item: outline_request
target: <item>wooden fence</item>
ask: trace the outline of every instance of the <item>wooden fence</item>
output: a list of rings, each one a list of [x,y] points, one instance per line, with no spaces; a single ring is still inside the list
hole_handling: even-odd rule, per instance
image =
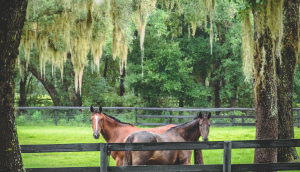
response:
[[[53,168],[27,168],[26,172],[79,172],[83,171],[92,172],[117,172],[126,171],[135,172],[169,171],[221,171],[225,172],[248,171],[260,171],[262,170],[267,171],[296,170],[300,170],[300,163],[281,163],[259,164],[231,164],[231,149],[256,148],[265,148],[288,147],[300,147],[300,139],[289,139],[285,140],[254,140],[232,141],[195,142],[174,142],[152,143],[101,143],[79,144],[65,144],[43,145],[21,145],[21,153],[34,153],[57,152],[71,152],[94,151],[100,151],[100,166],[96,167],[75,167]],[[203,150],[208,149],[224,149],[223,158],[223,164],[213,165],[165,165],[133,166],[109,167],[109,159],[111,151],[123,151],[128,150],[135,151],[140,150],[144,151],[153,150],[178,150],[178,149],[182,150],[201,149]]]
[[[212,118],[221,118],[219,119],[229,118],[231,119],[231,123],[213,123],[210,125],[219,126],[255,126],[255,123],[245,123],[245,119],[250,118],[255,118],[255,116],[241,116],[235,115],[235,111],[239,111],[243,112],[250,111],[255,111],[255,109],[253,108],[159,108],[139,107],[103,107],[103,110],[135,110],[135,125],[143,125],[162,126],[160,125],[175,124],[173,123],[172,123],[172,119],[177,118],[192,118],[196,117],[194,115],[186,116],[181,115],[181,116],[176,115],[176,116],[171,113],[175,111],[196,112],[200,112],[198,111],[207,112],[222,112],[227,111],[231,112],[231,115],[225,116],[212,116]],[[15,109],[22,110],[31,109],[38,110],[47,109],[51,109],[55,111],[55,125],[57,125],[57,110],[74,109],[72,110],[86,109],[90,109],[90,107],[69,107],[59,106],[55,106],[53,107],[18,107]],[[142,123],[138,122],[138,118],[165,118],[164,123]],[[164,115],[140,115],[138,114],[138,110],[149,110],[164,111]],[[297,116],[293,117],[297,120],[294,125],[294,126],[298,126],[299,129],[300,125],[300,108],[292,108],[294,109],[292,110],[297,112]],[[239,118],[243,119],[241,123],[236,123],[235,119]],[[166,115],[168,114],[168,111],[170,115]],[[169,118],[169,123],[168,121]]]

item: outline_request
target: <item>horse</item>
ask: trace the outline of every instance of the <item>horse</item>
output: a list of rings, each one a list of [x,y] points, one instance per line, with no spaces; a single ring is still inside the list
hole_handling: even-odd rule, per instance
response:
[[[101,134],[108,144],[109,143],[122,143],[127,136],[132,133],[137,131],[144,130],[155,133],[159,134],[163,133],[168,129],[177,125],[173,124],[170,124],[165,126],[154,128],[149,128],[145,129],[139,128],[129,123],[122,122],[119,120],[113,117],[102,112],[102,108],[100,105],[99,110],[94,109],[91,105],[90,109],[92,113],[90,120],[92,124],[93,131],[93,135],[94,139],[99,139],[100,135]],[[113,151],[112,150],[111,155],[116,162],[117,167],[118,166],[122,166],[125,152],[123,151]]]
[[[171,128],[167,130],[162,134],[158,134],[145,131],[138,131],[131,134],[125,139],[125,143],[141,143],[148,142],[152,143],[161,142],[189,142],[198,141],[201,135],[203,141],[208,141],[209,130],[210,126],[210,121],[211,113],[207,114],[203,114],[200,112],[193,120],[177,126]],[[191,150],[169,150],[159,151],[125,151],[124,166],[131,165],[176,165],[181,164],[188,165],[192,152]]]

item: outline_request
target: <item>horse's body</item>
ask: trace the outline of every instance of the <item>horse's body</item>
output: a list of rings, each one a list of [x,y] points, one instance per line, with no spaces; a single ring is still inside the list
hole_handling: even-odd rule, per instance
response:
[[[154,128],[149,128],[145,129],[139,128],[131,124],[122,122],[119,120],[111,116],[102,113],[102,109],[100,106],[99,110],[94,110],[92,106],[91,109],[92,114],[91,119],[93,130],[93,137],[98,140],[100,136],[100,132],[107,143],[122,143],[127,136],[132,133],[137,131],[144,130],[151,132],[160,134],[165,132],[168,129],[177,125],[172,124],[160,127]],[[112,150],[111,155],[116,162],[117,167],[118,166],[122,166],[123,165],[124,151],[113,151]]]
[[[200,113],[195,119],[191,121],[181,125],[171,128],[167,130],[162,134],[158,134],[145,131],[138,131],[131,134],[125,139],[125,143],[153,142],[151,143],[158,142],[187,142],[198,141],[201,134],[204,141],[208,141],[208,137],[210,124],[209,121],[210,115],[203,115]],[[192,151],[190,150],[168,150],[164,151],[125,151],[124,165],[165,165],[188,164],[191,157]]]

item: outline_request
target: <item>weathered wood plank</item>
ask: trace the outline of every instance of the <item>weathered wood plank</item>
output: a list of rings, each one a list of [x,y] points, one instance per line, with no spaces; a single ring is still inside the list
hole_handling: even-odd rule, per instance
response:
[[[58,168],[26,168],[26,172],[84,172],[82,171],[87,172],[99,172],[100,167],[62,167]]]
[[[225,116],[211,116],[211,118],[255,118],[255,116],[245,116],[231,115],[227,115]]]
[[[197,115],[185,116],[180,115],[182,116],[172,116],[168,115],[170,116],[165,115],[167,116],[163,115],[136,115],[136,117],[143,118],[195,118],[196,116]]]
[[[269,164],[233,164],[232,166],[232,170],[233,172],[236,171],[274,171],[291,170],[300,170],[300,163],[273,163]]]
[[[231,156],[232,142],[228,141],[224,141],[224,146],[223,161],[223,172],[231,172]]]
[[[137,172],[144,171],[142,172],[163,171],[222,171],[223,166],[221,165],[195,165],[191,166],[181,165],[172,166],[160,165],[155,165],[151,166],[132,166],[112,167],[108,167],[108,171],[111,172],[121,172],[126,171]],[[232,164],[231,168],[233,172],[240,171],[257,171],[261,170],[266,171],[270,171],[293,170],[300,170],[300,163],[275,163],[271,164]],[[83,172],[81,171],[90,172],[99,172],[99,167],[63,167],[59,168],[26,168],[26,172]]]
[[[137,123],[137,125],[145,126],[149,125],[158,126],[162,126],[165,124],[163,123]],[[211,123],[211,126],[232,126],[232,124],[230,123]],[[233,125],[238,126],[255,126],[255,123],[243,123],[245,124],[241,123],[236,123]],[[170,124],[180,125],[182,123],[167,123]]]
[[[33,153],[58,152],[73,152],[92,151],[100,151],[100,143],[85,143],[83,144],[54,144],[36,145],[21,145],[21,153]]]
[[[100,162],[101,160],[100,165],[100,171],[103,172],[108,172],[108,164],[109,166],[108,162],[108,158],[107,151],[108,153],[107,148],[107,144],[101,144],[100,147],[101,154],[100,155],[100,159],[101,157]]]
[[[243,148],[266,148],[283,147],[300,147],[300,139],[285,139],[283,140],[256,140],[238,141],[232,141],[232,148],[236,149]]]
[[[255,126],[255,123],[235,123],[234,126]],[[211,123],[212,126],[232,126],[232,124],[230,123]]]
[[[138,123],[135,125],[140,125],[144,126],[148,125],[159,126],[164,126],[164,123]]]
[[[108,150],[111,151],[122,151],[129,150],[134,151],[141,150],[145,151],[152,150],[179,150],[177,149],[184,150],[204,149],[223,149],[223,141],[215,141],[211,142],[169,142],[149,143],[108,143]]]
[[[171,116],[157,115],[136,115],[136,117],[143,118],[194,118],[197,116],[195,115],[184,116],[182,115]],[[233,115],[229,115],[227,116],[211,116],[211,118],[255,118],[255,116],[241,116]]]
[[[110,151],[114,150],[119,151],[130,150],[138,150],[142,149],[149,150],[175,150],[179,148],[183,150],[200,149],[222,149],[223,141],[218,141],[216,142],[172,142],[171,144],[166,142],[160,143],[125,143],[127,144],[121,143],[109,143],[108,147]],[[31,153],[54,152],[70,152],[93,151],[100,151],[100,143],[88,143],[84,144],[64,144],[42,145],[21,145],[21,153]],[[255,148],[278,147],[300,147],[300,139],[287,139],[285,140],[258,140],[236,141],[232,141],[232,149],[249,148]]]
[[[222,171],[222,165],[173,165],[175,166],[167,165],[151,165],[147,166],[126,166],[112,167],[108,167],[109,172],[122,172],[126,171],[135,172],[146,172],[161,171],[165,172],[170,171],[174,172],[181,171],[200,171],[198,172],[205,171]]]

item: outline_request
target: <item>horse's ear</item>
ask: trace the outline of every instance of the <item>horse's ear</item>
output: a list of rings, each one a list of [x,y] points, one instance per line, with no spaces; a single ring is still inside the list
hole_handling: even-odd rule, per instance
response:
[[[90,108],[91,113],[92,112],[94,112],[94,110],[92,106]]]
[[[209,112],[208,117],[209,120],[211,116],[211,112]]]
[[[102,111],[102,107],[100,105],[99,110],[100,114]]]
[[[201,120],[202,118],[202,112],[199,112],[198,116]]]

